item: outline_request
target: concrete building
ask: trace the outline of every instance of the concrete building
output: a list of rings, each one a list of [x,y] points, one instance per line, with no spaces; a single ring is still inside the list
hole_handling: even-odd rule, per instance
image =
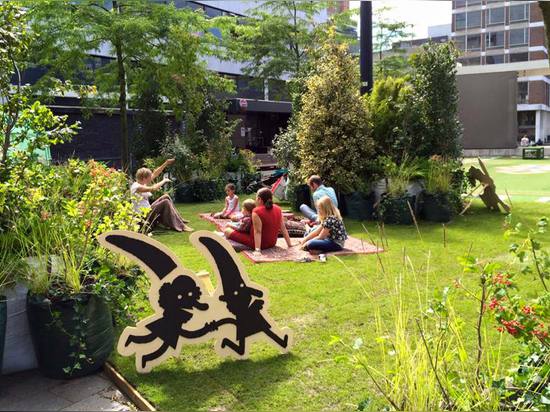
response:
[[[452,38],[462,53],[459,61],[465,69],[464,73],[492,73],[509,71],[518,73],[517,84],[517,138],[527,135],[532,141],[550,142],[550,76],[546,74],[533,74],[532,67],[548,65],[548,53],[545,43],[544,25],[541,11],[536,1],[454,0],[453,4],[452,29]],[[481,69],[475,68],[478,66],[488,66]]]

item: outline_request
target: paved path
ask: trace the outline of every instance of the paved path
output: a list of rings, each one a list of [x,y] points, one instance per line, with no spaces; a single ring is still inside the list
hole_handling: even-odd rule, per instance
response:
[[[0,376],[0,411],[57,411],[61,410],[78,411],[127,411],[135,409],[119,390],[103,374],[99,374],[72,380],[55,380],[44,377],[36,370],[5,376]]]

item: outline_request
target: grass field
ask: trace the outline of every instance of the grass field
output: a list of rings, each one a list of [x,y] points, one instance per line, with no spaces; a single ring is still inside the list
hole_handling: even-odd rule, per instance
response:
[[[503,238],[503,215],[488,212],[477,200],[466,216],[456,218],[446,229],[446,245],[443,241],[443,226],[421,223],[420,236],[415,227],[386,227],[387,246],[379,261],[375,255],[345,257],[341,262],[333,258],[326,263],[285,263],[254,265],[243,259],[251,278],[269,289],[271,296],[270,313],[280,326],[288,326],[295,331],[295,345],[290,354],[281,356],[270,345],[256,344],[248,361],[223,360],[217,357],[211,343],[185,347],[178,359],[172,359],[145,375],[135,373],[134,359],[113,355],[114,364],[137,389],[160,410],[194,410],[209,411],[242,410],[356,410],[358,402],[368,397],[377,397],[375,389],[364,373],[344,363],[334,363],[334,357],[343,353],[343,348],[328,345],[332,335],[337,335],[350,342],[359,337],[363,338],[370,363],[377,365],[382,360],[373,349],[378,335],[374,327],[376,309],[380,310],[383,320],[388,319],[394,281],[401,269],[404,255],[408,255],[420,276],[404,278],[403,300],[414,308],[419,289],[428,297],[460,277],[466,286],[474,286],[476,280],[474,275],[464,276],[456,259],[468,252],[482,259],[506,260],[508,241]],[[525,201],[530,196],[550,196],[550,183],[546,174],[520,177],[496,173],[497,186],[506,186],[511,195],[523,200],[514,203],[513,216],[526,224],[533,224],[538,217],[550,214],[550,205]],[[163,232],[156,237],[171,248],[188,268],[194,270],[209,269],[205,260],[188,244],[188,235]],[[208,223],[198,219],[198,212],[220,210],[221,204],[177,205],[183,215],[189,218],[194,229],[213,229]],[[477,307],[470,301],[456,297],[455,306],[470,324],[465,325],[468,346],[474,344],[474,325]],[[368,240],[366,229],[378,239],[378,228],[374,222],[363,223],[346,220],[349,234]],[[509,337],[504,337],[504,362],[511,362],[517,347]],[[503,165],[524,164],[516,161],[490,160],[488,164],[492,172]],[[530,279],[522,279],[524,289],[534,291],[535,283]],[[384,264],[384,275],[379,265]]]
[[[532,160],[523,160],[519,158],[490,158],[486,159],[482,159],[495,183],[497,187],[497,193],[505,200],[507,199],[506,190],[513,201],[550,201],[550,159]],[[467,169],[471,164],[479,168],[477,159],[466,159],[464,163]]]

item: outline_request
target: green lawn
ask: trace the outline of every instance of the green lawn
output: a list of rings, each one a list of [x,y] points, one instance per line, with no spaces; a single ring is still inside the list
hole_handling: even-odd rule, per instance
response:
[[[280,326],[289,326],[295,332],[295,345],[290,354],[281,357],[270,345],[255,344],[249,361],[222,360],[217,357],[211,344],[185,347],[179,359],[173,359],[156,368],[148,376],[135,373],[134,359],[113,355],[114,364],[137,389],[160,410],[201,410],[205,411],[246,410],[354,410],[362,399],[377,394],[363,371],[332,360],[344,350],[328,344],[331,336],[336,335],[350,341],[362,336],[367,352],[376,345],[375,310],[379,307],[383,320],[388,318],[393,282],[401,268],[404,254],[408,255],[419,274],[418,279],[406,277],[403,299],[415,307],[418,289],[429,298],[435,290],[451,285],[459,276],[467,286],[475,286],[475,276],[465,277],[456,258],[469,252],[482,259],[494,258],[507,259],[507,241],[503,237],[503,215],[487,212],[477,200],[466,216],[457,218],[447,226],[445,246],[442,225],[421,223],[421,238],[414,227],[386,227],[387,251],[380,256],[387,276],[382,275],[376,255],[345,257],[342,263],[331,257],[327,263],[285,263],[254,265],[243,259],[251,279],[269,288],[271,296],[270,313]],[[191,270],[209,269],[204,259],[189,244],[187,234],[176,234],[163,232],[155,237],[171,248]],[[515,218],[532,225],[538,217],[550,213],[550,205],[531,202],[516,202],[513,211]],[[198,219],[198,212],[220,210],[221,204],[178,205],[183,215],[191,220],[195,229],[213,229],[208,223]],[[456,309],[472,322],[465,327],[470,345],[474,343],[474,323],[477,306],[468,300],[456,298]],[[536,185],[517,184],[515,178],[498,175],[496,184],[509,182],[512,193],[536,189]],[[360,222],[346,221],[348,230],[353,235],[367,240],[369,236]],[[515,346],[511,339],[505,337],[503,351],[509,361],[513,358]],[[373,221],[364,226],[377,239],[379,230]],[[534,290],[532,279],[524,279],[525,290]],[[371,363],[376,366],[381,360],[372,350]],[[488,162],[493,170],[501,161]],[[550,197],[550,183],[546,183],[547,193]]]
[[[539,199],[546,197],[550,198],[550,159],[534,160],[525,160],[518,158],[489,158],[487,159],[482,159],[486,166],[497,187],[497,192],[502,196],[504,200],[507,200],[506,190],[513,201],[539,201]],[[477,159],[465,159],[466,169],[471,165],[478,167]],[[531,173],[535,171],[539,173]]]

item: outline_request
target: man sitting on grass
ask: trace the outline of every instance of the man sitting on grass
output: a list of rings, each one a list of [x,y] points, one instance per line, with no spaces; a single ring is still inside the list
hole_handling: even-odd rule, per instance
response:
[[[315,206],[319,200],[325,196],[328,196],[333,203],[334,207],[338,208],[338,202],[337,197],[335,191],[332,187],[328,187],[324,185],[322,180],[320,176],[316,175],[312,175],[308,180],[308,185],[312,191],[313,203]],[[315,222],[319,222],[319,217],[317,211],[304,204],[299,207],[301,212],[308,220]]]

